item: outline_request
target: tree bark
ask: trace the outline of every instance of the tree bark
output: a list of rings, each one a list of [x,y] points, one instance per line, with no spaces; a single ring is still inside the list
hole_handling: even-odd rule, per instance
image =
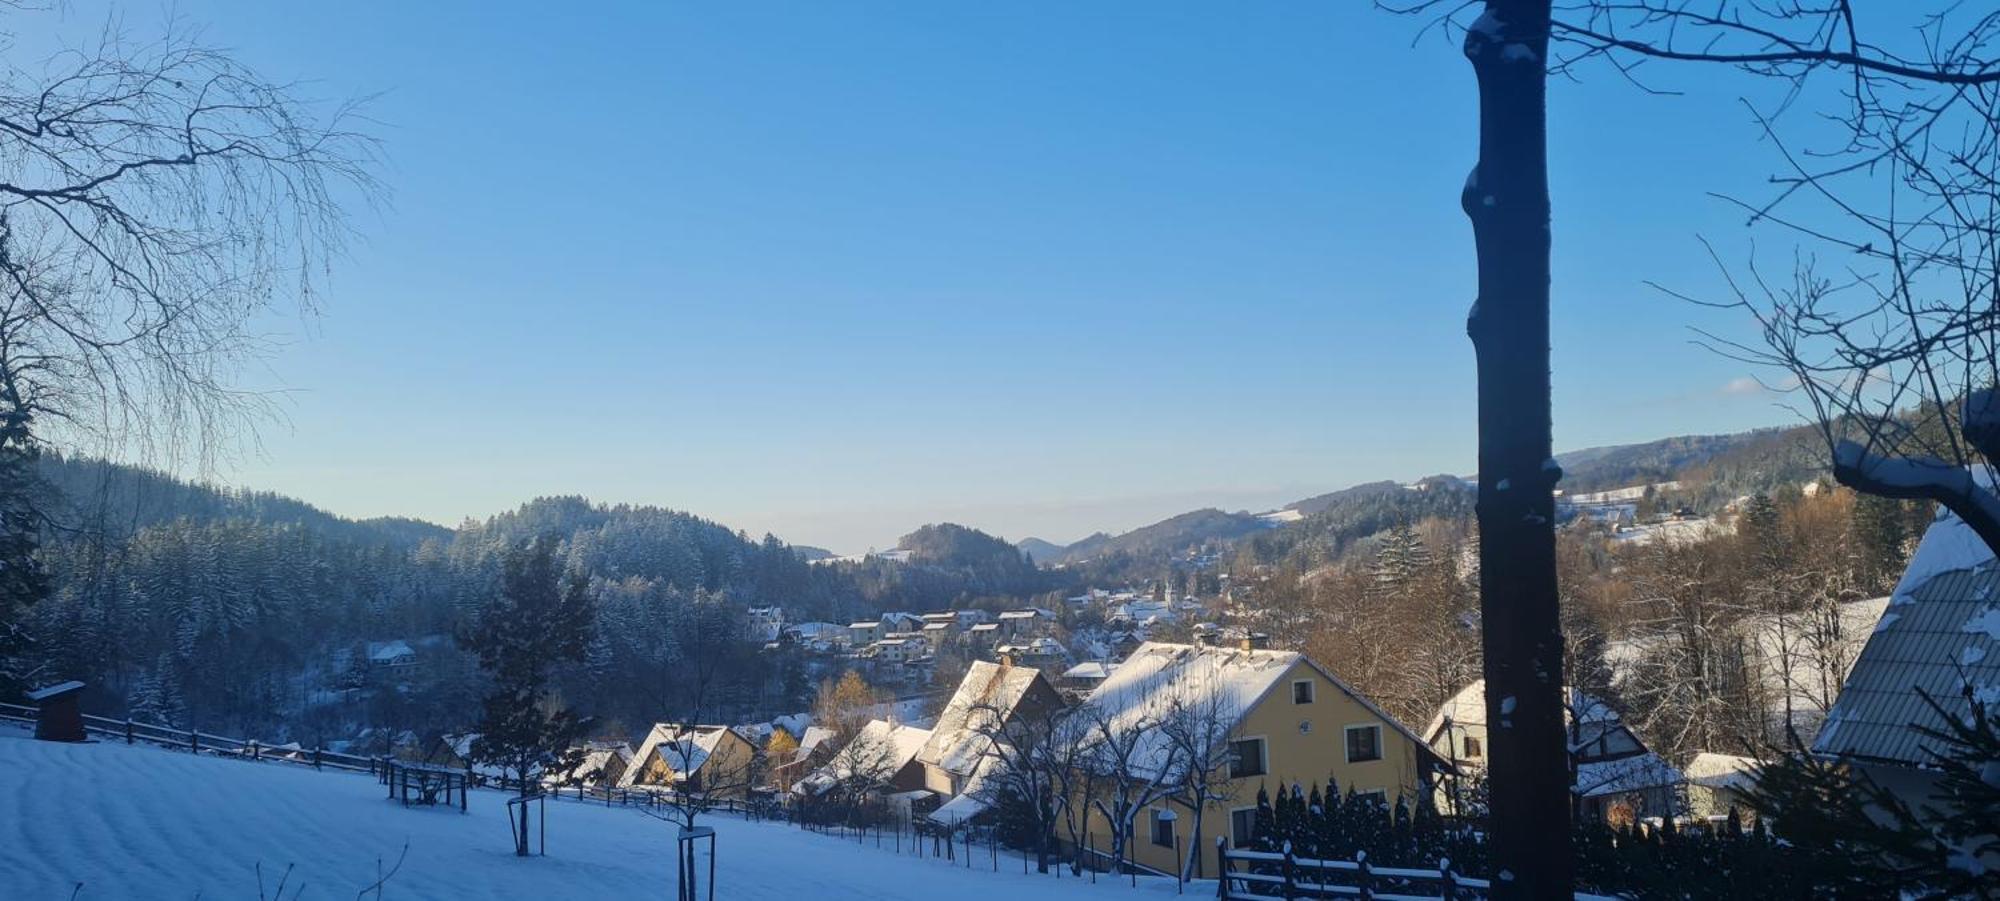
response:
[[[1474,229],[1478,261],[1478,296],[1466,324],[1477,356],[1480,575],[1490,766],[1494,898],[1566,898],[1572,892],[1568,758],[1563,717],[1563,651],[1556,578],[1553,487],[1561,474],[1552,458],[1549,334],[1550,226],[1546,147],[1546,68],[1551,0],[1491,0],[1467,32],[1464,49],[1477,77],[1480,101],[1480,157],[1460,199]]]

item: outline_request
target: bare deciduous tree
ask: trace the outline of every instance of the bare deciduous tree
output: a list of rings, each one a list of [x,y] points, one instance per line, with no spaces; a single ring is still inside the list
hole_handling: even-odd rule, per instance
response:
[[[88,449],[136,452],[171,465],[187,449],[204,460],[251,415],[265,412],[262,397],[237,390],[235,373],[269,343],[253,331],[255,318],[293,302],[310,311],[322,276],[347,239],[346,209],[377,197],[374,141],[358,130],[355,105],[322,109],[304,98],[297,85],[270,81],[174,22],[158,39],[136,40],[113,29],[31,66],[0,66],[0,313],[0,333],[26,409],[51,421],[51,436]]]

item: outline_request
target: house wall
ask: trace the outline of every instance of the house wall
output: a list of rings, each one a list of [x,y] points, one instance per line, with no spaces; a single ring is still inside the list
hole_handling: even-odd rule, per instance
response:
[[[1418,745],[1320,674],[1301,659],[1242,720],[1230,739],[1261,737],[1266,740],[1267,774],[1220,782],[1216,787],[1231,800],[1208,803],[1201,813],[1202,872],[1213,875],[1215,838],[1231,836],[1231,810],[1254,807],[1260,786],[1274,793],[1295,783],[1302,785],[1324,784],[1330,775],[1343,792],[1381,790],[1392,806],[1399,796],[1414,799],[1421,783]],[[1141,812],[1133,832],[1131,858],[1141,865],[1172,873],[1178,866],[1175,849],[1151,842],[1152,810],[1171,806],[1176,812],[1180,855],[1186,855],[1195,833],[1194,813],[1181,803],[1164,802]],[[1375,725],[1380,726],[1382,759],[1352,763],[1346,759],[1345,726]],[[1091,846],[1109,854],[1111,829],[1100,813],[1090,813]],[[1292,684],[1300,679],[1313,682],[1314,701],[1309,704],[1294,704]],[[1311,724],[1308,733],[1300,730],[1302,720]]]

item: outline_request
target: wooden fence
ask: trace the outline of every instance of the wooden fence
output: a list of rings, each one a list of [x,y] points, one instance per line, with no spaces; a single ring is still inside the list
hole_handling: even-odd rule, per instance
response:
[[[1296,857],[1288,843],[1280,853],[1230,849],[1226,838],[1217,839],[1218,899],[1249,899],[1352,898],[1406,901],[1417,899],[1486,899],[1491,883],[1452,872],[1449,860],[1441,861],[1437,869],[1374,867],[1367,861],[1365,851],[1352,860],[1327,860]]]
[[[366,772],[380,777],[383,773],[383,758],[348,754],[317,747],[308,749],[294,745],[273,745],[252,739],[241,739],[135,721],[84,714],[82,718],[87,733],[130,744],[143,743],[195,753],[291,763],[315,768]],[[34,723],[39,712],[35,707],[0,703],[0,719]]]

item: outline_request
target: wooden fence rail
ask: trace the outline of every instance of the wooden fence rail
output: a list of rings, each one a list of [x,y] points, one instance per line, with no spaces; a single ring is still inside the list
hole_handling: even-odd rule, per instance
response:
[[[1217,838],[1216,848],[1218,868],[1217,898],[1225,899],[1361,898],[1382,901],[1458,901],[1488,897],[1490,882],[1454,873],[1449,860],[1441,860],[1437,869],[1374,867],[1363,851],[1353,860],[1332,860],[1297,857],[1288,842],[1279,853],[1231,849],[1226,838]]]

